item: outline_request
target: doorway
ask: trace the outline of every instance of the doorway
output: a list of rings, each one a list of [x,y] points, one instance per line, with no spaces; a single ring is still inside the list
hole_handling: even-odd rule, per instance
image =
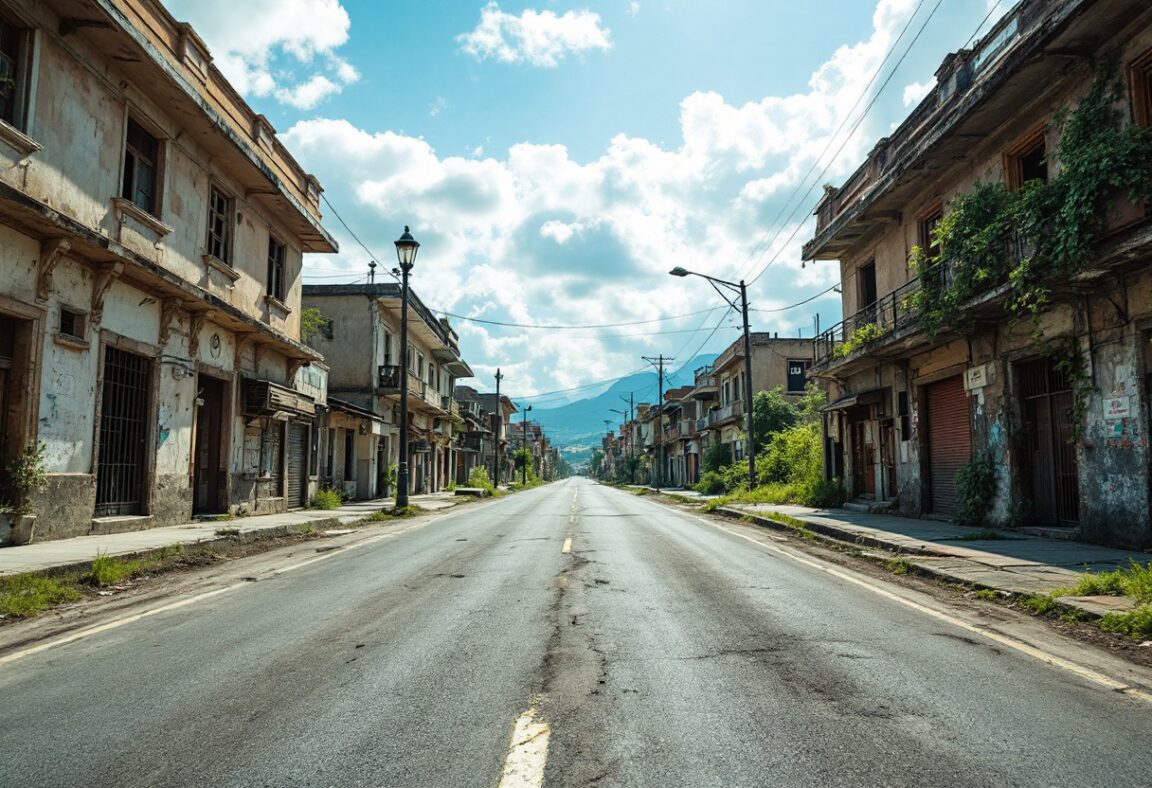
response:
[[[875,448],[871,438],[871,432],[867,419],[852,421],[850,426],[853,457],[853,494],[858,497],[874,498],[876,490],[875,477]]]
[[[197,381],[197,401],[195,439],[194,480],[194,496],[193,509],[196,514],[220,513],[226,510],[223,500],[224,485],[223,448],[228,442],[225,436],[224,423],[225,382],[201,374]]]
[[[1025,430],[1026,445],[1023,454],[1023,476],[1026,489],[1030,491],[1034,518],[1037,524],[1053,526],[1073,526],[1079,523],[1079,500],[1078,469],[1071,412],[1074,402],[1072,387],[1067,375],[1047,358],[1018,365],[1018,379]]]

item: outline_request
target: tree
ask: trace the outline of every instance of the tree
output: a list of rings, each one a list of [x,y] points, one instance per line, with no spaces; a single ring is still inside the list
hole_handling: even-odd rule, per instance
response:
[[[300,324],[301,340],[306,343],[311,337],[317,333],[329,322],[327,317],[317,308],[313,307],[304,307],[301,312]]]
[[[705,452],[702,461],[702,470],[705,472],[716,472],[728,465],[732,462],[731,453],[728,444],[719,442],[715,442],[710,445]]]
[[[604,454],[602,450],[598,449],[594,449],[591,456],[591,474],[593,478],[599,478],[604,460]]]
[[[753,398],[753,432],[757,446],[764,446],[773,434],[786,430],[797,423],[800,415],[796,406],[785,398],[782,387],[778,386],[770,390],[757,392]]]

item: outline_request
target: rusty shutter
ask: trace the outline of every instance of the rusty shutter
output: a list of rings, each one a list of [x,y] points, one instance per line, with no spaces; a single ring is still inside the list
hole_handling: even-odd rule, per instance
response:
[[[306,505],[305,497],[307,489],[308,424],[292,422],[288,425],[287,474],[287,504],[289,508],[301,507]]]
[[[958,499],[955,478],[957,471],[969,461],[971,453],[970,418],[968,400],[961,377],[957,376],[928,386],[926,390],[926,400],[930,491],[930,511],[938,514],[953,515],[956,511]]]

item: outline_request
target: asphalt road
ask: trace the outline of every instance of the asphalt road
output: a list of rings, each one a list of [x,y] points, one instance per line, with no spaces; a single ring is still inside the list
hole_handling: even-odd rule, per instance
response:
[[[516,722],[530,708],[549,731],[544,777],[547,786],[1026,785],[1152,785],[1152,706],[1116,692],[680,512],[582,480],[570,480],[453,513],[365,547],[325,553],[313,564],[0,666],[0,786],[498,786]]]

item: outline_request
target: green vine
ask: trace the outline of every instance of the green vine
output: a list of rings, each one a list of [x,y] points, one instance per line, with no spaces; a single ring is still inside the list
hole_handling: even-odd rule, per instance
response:
[[[1035,180],[1012,192],[999,183],[977,183],[972,192],[956,196],[935,232],[933,241],[940,254],[931,257],[920,246],[913,249],[909,264],[921,277],[921,289],[909,298],[909,306],[917,309],[930,337],[946,327],[968,333],[966,305],[983,291],[1006,281],[1010,287],[1004,305],[1015,315],[1036,321],[1051,305],[1053,284],[1083,271],[1093,260],[1097,244],[1106,227],[1107,208],[1119,192],[1133,202],[1152,199],[1152,129],[1124,123],[1123,85],[1116,55],[1105,58],[1089,91],[1071,112],[1063,111],[1052,120],[1061,133],[1055,156],[1061,167],[1059,175],[1046,181]]]
[[[858,327],[852,334],[833,350],[833,358],[845,357],[864,347],[865,345],[882,337],[885,333],[876,323],[867,323]]]

